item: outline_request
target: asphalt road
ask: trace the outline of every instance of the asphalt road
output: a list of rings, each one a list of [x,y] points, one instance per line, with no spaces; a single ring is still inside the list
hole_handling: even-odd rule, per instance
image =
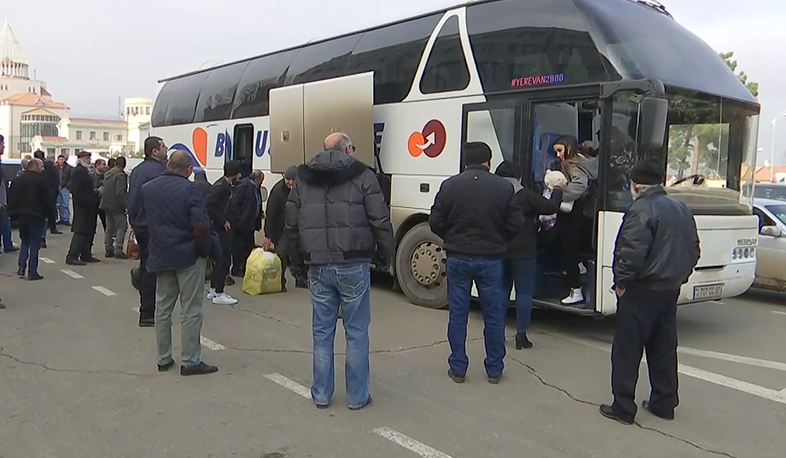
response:
[[[517,352],[510,343],[505,376],[500,386],[488,385],[483,372],[482,322],[479,313],[473,314],[469,332],[470,368],[466,384],[454,385],[446,375],[446,312],[413,307],[381,277],[372,292],[372,381],[373,405],[354,413],[345,408],[342,356],[337,360],[337,391],[332,408],[318,411],[304,395],[311,380],[310,304],[306,290],[261,297],[243,296],[238,285],[228,290],[241,300],[236,307],[221,307],[205,302],[204,360],[221,368],[216,375],[183,378],[174,370],[160,375],[156,370],[154,330],[137,328],[138,297],[128,280],[132,261],[108,260],[98,265],[70,268],[63,263],[70,235],[50,236],[50,248],[42,251],[44,281],[32,283],[15,278],[16,256],[0,254],[0,294],[9,308],[0,312],[0,458],[65,457],[384,457],[469,458],[492,457],[784,457],[786,453],[786,304],[783,296],[757,293],[722,302],[688,306],[680,309],[680,404],[675,422],[666,422],[640,411],[636,425],[627,427],[600,417],[597,404],[609,401],[609,349],[615,320],[595,320],[546,311],[535,312],[531,336],[536,348]],[[638,388],[641,400],[649,393],[644,363]],[[343,351],[343,331],[337,332],[337,351]],[[175,355],[179,355],[179,329],[175,328]],[[510,315],[508,335],[512,337],[514,321]]]

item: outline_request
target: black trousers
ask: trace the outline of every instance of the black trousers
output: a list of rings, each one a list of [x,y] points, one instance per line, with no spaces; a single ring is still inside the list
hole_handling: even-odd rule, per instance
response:
[[[578,288],[582,287],[579,265],[581,261],[580,249],[585,235],[585,227],[588,222],[583,215],[581,201],[574,203],[574,209],[569,213],[558,213],[557,226],[559,231],[561,260],[563,267],[567,274],[568,283],[571,288]]]
[[[52,231],[57,231],[57,225],[58,217],[57,206],[58,192],[54,190],[54,196],[50,203],[49,209],[48,216],[47,215],[49,230]]]
[[[149,247],[150,237],[147,229],[135,228],[135,234],[139,248],[140,258],[140,287],[139,291],[140,299],[140,305],[139,314],[140,320],[154,319],[156,306],[156,275],[147,270],[147,265],[149,257]]]
[[[646,351],[651,390],[649,405],[651,410],[666,415],[672,414],[679,402],[678,389],[676,304],[680,291],[661,291],[630,287],[618,301],[617,321],[612,350],[612,390],[614,397],[613,410],[622,417],[632,421],[637,411],[635,400],[636,387],[643,350]]]
[[[221,254],[215,253],[211,256],[213,264],[213,269],[211,283],[211,288],[215,289],[217,293],[223,293],[225,287],[226,279],[229,273],[232,254],[232,236],[230,232],[222,228],[216,230],[218,236],[221,249]]]
[[[246,262],[248,258],[253,250],[255,241],[254,238],[254,233],[244,233],[233,231],[232,236],[232,265],[231,272],[233,276],[243,276],[245,273]]]
[[[99,209],[98,209],[97,213],[100,220],[102,224],[104,231],[106,231],[107,225],[106,213],[105,210]]]
[[[67,256],[67,259],[72,260],[80,259],[85,260],[92,257],[92,251],[91,251],[94,235],[95,234],[83,233],[73,233],[71,242]]]

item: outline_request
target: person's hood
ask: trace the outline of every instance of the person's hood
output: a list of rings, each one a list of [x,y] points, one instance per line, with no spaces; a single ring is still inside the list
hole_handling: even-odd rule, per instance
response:
[[[314,185],[327,185],[340,184],[351,180],[365,172],[368,168],[365,164],[351,156],[341,151],[324,151],[314,156],[306,165],[301,165],[298,169],[298,176],[300,180],[306,183]]]
[[[591,180],[597,180],[599,175],[599,162],[597,157],[593,158],[589,158],[580,154],[570,160],[569,163],[578,167],[584,170]]]
[[[124,173],[124,171],[116,167],[113,167],[104,174],[103,176],[105,180],[110,178],[121,173]]]
[[[506,180],[512,184],[514,188],[514,194],[517,193],[523,189],[523,187],[518,179],[510,177],[505,177],[505,181]]]

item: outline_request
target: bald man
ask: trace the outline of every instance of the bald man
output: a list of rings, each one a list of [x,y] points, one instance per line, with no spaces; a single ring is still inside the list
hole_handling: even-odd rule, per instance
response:
[[[205,364],[202,360],[200,338],[203,318],[202,307],[204,292],[205,258],[210,254],[210,221],[203,197],[189,177],[193,171],[192,157],[187,152],[176,151],[170,156],[165,174],[143,185],[141,189],[143,211],[147,218],[150,237],[150,252],[147,267],[148,271],[156,275],[155,325],[158,356],[158,370],[164,373],[176,364],[172,356],[172,313],[179,296],[181,305],[181,363],[180,372],[182,376],[208,374],[218,372],[218,367]]]
[[[371,403],[369,358],[370,292],[370,265],[376,254],[386,263],[394,257],[395,243],[388,208],[375,174],[364,164],[353,157],[355,149],[349,136],[336,132],[325,139],[325,151],[318,154],[307,164],[300,166],[285,208],[285,230],[290,242],[290,252],[296,263],[304,263],[309,266],[309,288],[312,304],[313,362],[314,380],[311,391],[312,397],[318,408],[327,408],[331,401],[334,389],[334,340],[339,310],[342,311],[347,344],[346,357],[347,406],[352,410],[360,409]]]

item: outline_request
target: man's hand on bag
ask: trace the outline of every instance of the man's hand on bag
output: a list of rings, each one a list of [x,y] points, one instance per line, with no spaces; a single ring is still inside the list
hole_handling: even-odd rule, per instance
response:
[[[272,248],[273,244],[271,239],[267,238],[265,238],[262,245],[262,249],[265,251],[272,251]]]
[[[226,221],[224,227],[226,231],[230,231],[231,229],[231,225],[229,221]]]

